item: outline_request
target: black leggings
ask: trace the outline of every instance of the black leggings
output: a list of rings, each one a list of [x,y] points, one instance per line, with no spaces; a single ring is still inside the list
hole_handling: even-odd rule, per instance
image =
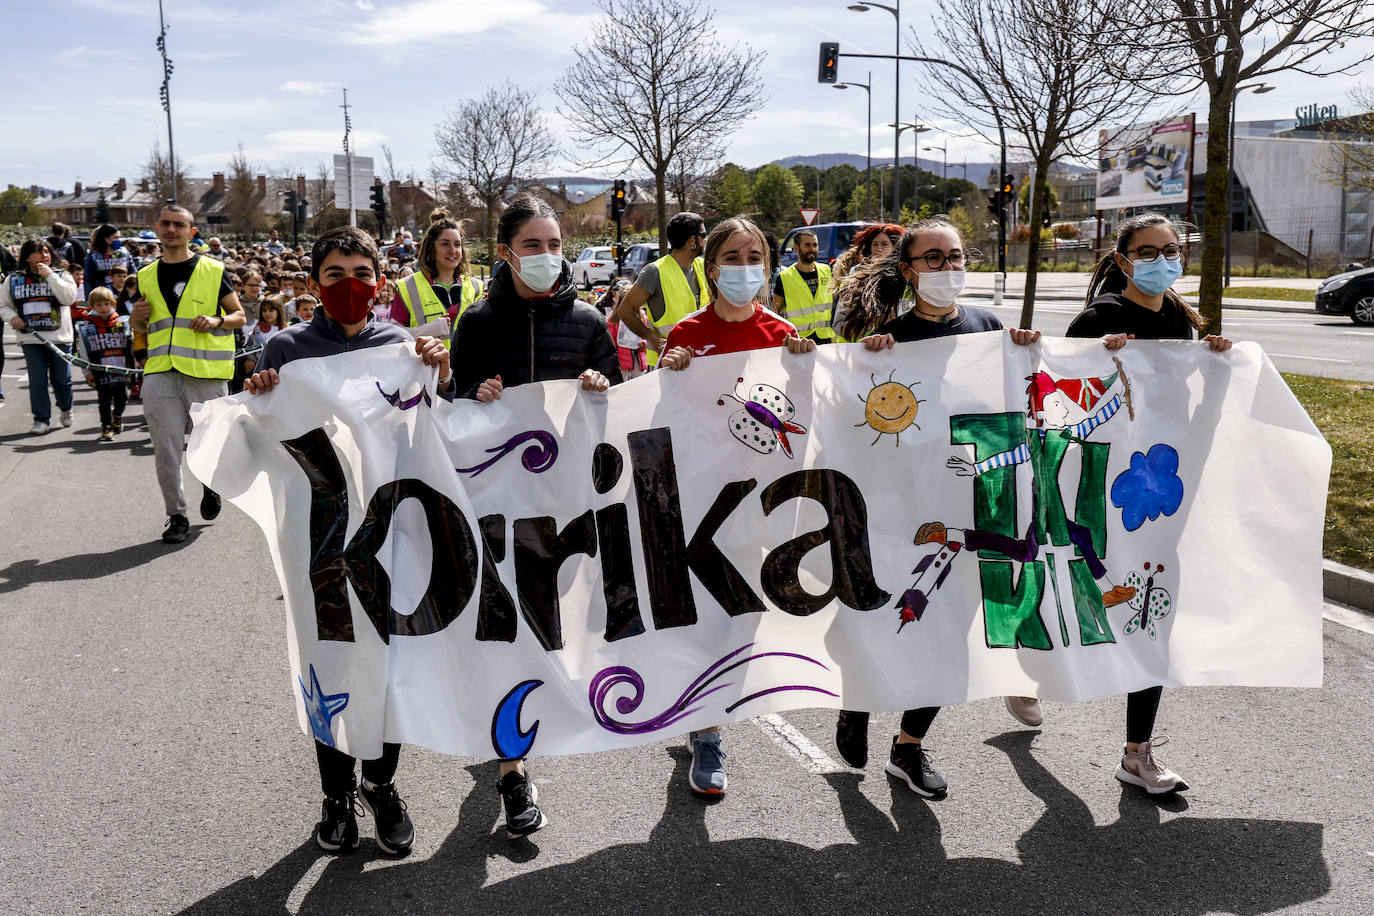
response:
[[[127,403],[127,390],[122,379],[118,386],[107,386],[97,387],[97,391],[100,419],[102,428],[111,428],[114,418],[122,418]]]
[[[1162,694],[1162,686],[1156,686],[1127,694],[1126,719],[1126,741],[1130,743],[1144,743],[1151,739]]]
[[[315,740],[322,789],[325,795],[338,797],[353,791],[355,787],[354,766],[355,758]],[[376,759],[363,761],[361,769],[363,778],[371,783],[379,785],[391,782],[397,769],[401,744],[395,743],[384,743],[382,756]]]

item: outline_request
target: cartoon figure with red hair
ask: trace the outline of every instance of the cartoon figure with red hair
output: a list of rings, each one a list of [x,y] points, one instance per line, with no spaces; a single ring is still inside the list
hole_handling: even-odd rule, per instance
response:
[[[1056,379],[1047,372],[1039,370],[1027,378],[1028,415],[1027,442],[977,462],[956,455],[949,458],[946,465],[960,476],[976,477],[999,468],[1032,463],[1031,436],[1038,437],[1042,444],[1048,432],[1058,429],[1070,440],[1082,444],[1095,429],[1109,421],[1125,403],[1131,420],[1135,420],[1129,381],[1118,358],[1112,358],[1118,371],[1106,377]],[[948,528],[937,520],[919,526],[914,545],[939,544],[941,549],[922,558],[913,571],[918,579],[898,598],[899,631],[908,623],[920,619],[929,601],[929,596],[944,583],[953,560],[962,551],[995,550],[1020,563],[1035,561],[1042,547],[1036,532],[1040,513],[1040,495],[1035,489],[1030,520],[1023,538],[977,529]],[[1129,601],[1137,589],[1111,583],[1094,545],[1091,530],[1071,519],[1065,519],[1070,542],[1078,550],[1101,589],[1104,609]],[[1042,485],[1040,473],[1032,473],[1032,488]]]

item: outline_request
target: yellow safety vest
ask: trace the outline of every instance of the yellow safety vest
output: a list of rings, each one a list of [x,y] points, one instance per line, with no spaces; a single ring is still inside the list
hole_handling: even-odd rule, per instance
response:
[[[151,304],[147,336],[148,360],[144,368],[145,373],[176,371],[191,377],[206,379],[230,379],[234,375],[235,334],[231,329],[215,328],[200,333],[191,329],[195,317],[219,315],[219,296],[224,270],[223,262],[202,255],[198,260],[185,286],[174,315],[162,295],[157,276],[159,259],[138,270],[139,293]]]
[[[674,325],[689,315],[710,304],[710,295],[704,269],[704,260],[700,257],[693,259],[692,266],[698,288],[698,295],[694,298],[685,274],[670,253],[653,262],[658,270],[659,284],[665,307],[663,315],[658,318],[649,315],[650,325],[657,333],[665,338]],[[646,353],[649,366],[656,366],[660,353],[650,348]]]
[[[817,272],[817,290],[813,297],[806,281],[802,277],[796,263],[780,272],[785,303],[785,318],[793,323],[801,337],[813,336],[820,340],[831,340],[836,336],[831,326],[832,316],[832,299],[829,287],[832,272],[828,265],[817,262],[814,266]]]
[[[446,314],[447,310],[423,274],[418,272],[402,280],[398,288],[408,312],[408,327],[416,327],[428,323]],[[465,276],[462,280],[458,317],[482,295],[483,289],[481,282],[475,278]],[[445,347],[451,347],[451,337],[444,340]],[[417,301],[421,305],[418,310],[415,305]]]

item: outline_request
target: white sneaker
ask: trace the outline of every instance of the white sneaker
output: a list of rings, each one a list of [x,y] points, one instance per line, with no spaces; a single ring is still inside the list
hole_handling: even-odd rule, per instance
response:
[[[1182,778],[1170,770],[1154,757],[1153,752],[1155,748],[1168,742],[1168,737],[1161,736],[1148,742],[1139,744],[1136,753],[1123,748],[1123,757],[1115,776],[1119,781],[1145,789],[1149,794],[1163,794],[1185,790],[1189,787]]]
[[[1007,696],[1005,700],[1006,707],[1012,716],[1025,725],[1032,727],[1040,727],[1043,723],[1043,709],[1038,698],[1031,697]]]
[[[50,427],[48,423],[37,421],[36,420],[30,430],[30,435],[40,435],[45,434],[49,431]]]
[[[73,421],[73,416],[72,411],[69,409],[60,412],[59,420],[62,427],[66,428],[71,426]]]

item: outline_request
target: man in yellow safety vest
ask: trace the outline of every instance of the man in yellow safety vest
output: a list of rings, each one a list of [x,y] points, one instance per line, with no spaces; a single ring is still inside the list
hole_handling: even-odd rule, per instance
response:
[[[148,347],[143,379],[142,403],[155,454],[155,465],[168,519],[161,539],[168,544],[184,541],[190,530],[182,478],[183,447],[192,407],[197,403],[226,395],[226,383],[234,375],[235,329],[244,326],[245,316],[222,261],[189,250],[195,228],[191,211],[181,205],[169,203],[159,212],[156,227],[163,253],[162,257],[138,270],[138,300],[132,306],[132,317],[136,332],[146,329]],[[218,516],[222,504],[218,495],[206,487],[200,505],[201,516],[208,521]]]
[[[830,265],[818,263],[818,237],[812,230],[803,230],[794,237],[799,261],[780,272],[774,282],[773,292],[776,312],[795,325],[799,336],[824,345],[835,341],[836,335],[832,328],[832,298],[830,290],[831,270]]]
[[[667,335],[675,324],[710,303],[710,294],[701,258],[706,235],[704,221],[698,214],[684,211],[672,216],[666,227],[670,253],[645,266],[617,308],[617,316],[630,330],[648,342],[648,364],[655,367]],[[647,326],[641,317],[641,308],[647,305],[650,321]]]

